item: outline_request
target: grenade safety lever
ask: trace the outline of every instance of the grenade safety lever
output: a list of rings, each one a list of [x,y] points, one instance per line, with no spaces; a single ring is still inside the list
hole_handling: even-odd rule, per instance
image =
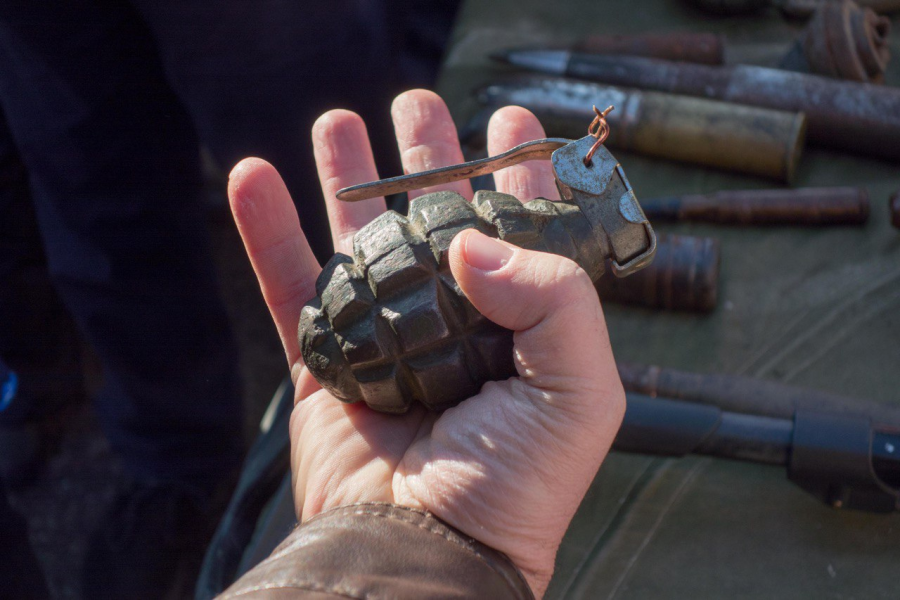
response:
[[[472,228],[527,249],[556,253],[576,261],[596,283],[604,272],[607,259],[615,276],[623,277],[649,264],[656,250],[656,236],[639,205],[621,166],[602,144],[608,129],[604,118],[607,110],[594,120],[587,136],[579,140],[547,139],[525,143],[495,157],[346,188],[337,193],[339,200],[354,201],[475,177],[524,161],[550,157],[562,201],[538,199],[523,204],[511,195],[479,190],[470,202],[454,192],[435,192],[411,200],[407,218],[391,210],[381,215],[355,234],[353,256],[337,254],[326,264],[316,283],[316,296],[302,308],[298,332],[302,356],[309,370],[324,388],[345,402],[363,401],[380,412],[405,413],[414,400],[433,410],[444,410],[477,393],[485,382],[515,376],[512,333],[488,320],[472,306],[452,276],[447,257],[451,240],[462,230]]]
[[[554,151],[569,144],[571,140],[560,138],[548,138],[523,143],[501,154],[456,165],[355,185],[339,190],[336,195],[339,200],[353,202],[381,196],[405,192],[468,179],[491,173],[530,160],[549,159]]]
[[[339,200],[352,202],[430,187],[485,175],[522,162],[550,158],[552,162],[559,196],[578,205],[590,220],[593,227],[599,227],[597,242],[601,247],[611,251],[611,267],[616,276],[625,276],[650,263],[655,251],[656,239],[652,228],[641,210],[623,170],[616,160],[603,146],[598,146],[594,133],[576,141],[560,138],[548,138],[524,143],[498,155],[460,164],[343,188],[336,193]],[[610,197],[606,190],[616,174],[625,188],[625,192],[617,199]]]

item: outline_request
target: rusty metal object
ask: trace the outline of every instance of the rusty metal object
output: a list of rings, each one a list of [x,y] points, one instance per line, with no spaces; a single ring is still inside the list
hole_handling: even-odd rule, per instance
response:
[[[771,5],[772,0],[689,0],[689,3],[709,13],[724,15],[734,15],[751,13]]]
[[[711,33],[675,32],[673,33],[650,33],[626,35],[598,35],[586,37],[573,45],[572,50],[589,53],[638,56],[713,65],[724,65],[724,36]]]
[[[889,207],[891,218],[891,224],[896,228],[900,229],[900,189],[889,198]]]
[[[709,312],[716,307],[718,295],[718,281],[720,266],[720,243],[713,238],[660,234],[656,254],[653,264],[626,279],[621,279],[605,276],[594,283],[602,300],[657,309],[696,312]]]
[[[716,67],[625,56],[576,55],[563,51],[545,51],[539,54],[508,56],[509,62],[531,69],[606,83],[715,99],[742,104],[791,111],[802,111],[807,115],[809,140],[820,145],[893,160],[900,159],[900,88],[837,80],[814,75],[753,66]]]
[[[674,369],[623,362],[618,362],[617,366],[623,385],[627,391],[648,395],[689,401],[712,405],[727,411],[792,419],[796,410],[809,410],[848,414],[866,414],[873,422],[900,427],[900,408],[862,399],[845,397],[825,392],[742,376],[721,374],[701,374]]]
[[[553,152],[569,144],[571,140],[560,138],[548,138],[524,143],[498,155],[470,161],[462,164],[443,167],[420,173],[409,174],[356,185],[338,191],[337,198],[342,201],[353,202],[431,187],[439,184],[459,181],[485,175],[527,161],[551,158]]]
[[[614,104],[618,108],[608,116],[611,129],[608,145],[650,156],[765,177],[784,182],[792,181],[802,151],[806,129],[806,118],[802,113],[778,111],[677,95],[608,86],[579,81],[538,76],[517,76],[485,86],[476,93],[479,101],[489,107],[466,128],[483,136],[487,120],[495,107],[512,104],[522,106],[532,111],[551,135],[571,136],[580,133],[585,117],[585,106]]]
[[[688,0],[690,4],[710,13],[724,15],[737,15],[755,12],[770,7],[778,7],[786,16],[798,18],[806,18],[810,16],[819,8],[836,0]],[[900,11],[900,0],[856,0],[856,3],[860,6],[869,8],[879,14],[885,14]]]
[[[706,194],[697,194],[642,200],[641,204],[647,218],[655,221],[699,221],[723,224],[756,225],[849,225],[866,223],[869,215],[869,198],[865,188],[845,187],[828,188],[810,188],[736,191],[732,190]]]
[[[478,313],[454,280],[447,260],[451,240],[463,229],[473,228],[528,249],[555,253],[575,260],[596,282],[609,260],[613,273],[621,277],[645,266],[656,252],[656,239],[617,160],[601,145],[587,166],[584,157],[597,140],[590,134],[553,152],[551,159],[562,201],[536,200],[523,204],[512,196],[496,192],[478,192],[471,203],[453,192],[437,192],[413,199],[407,218],[389,210],[355,234],[353,256],[337,254],[327,263],[316,283],[317,296],[302,308],[298,333],[303,359],[314,377],[339,399],[349,402],[363,401],[380,412],[404,413],[417,400],[433,411],[448,408],[477,392],[484,382],[513,376],[512,332],[499,327]],[[394,186],[425,180],[435,172],[427,172],[362,187],[364,193],[392,181]],[[461,165],[443,173],[451,177],[466,165]]]
[[[820,6],[791,50],[779,66],[784,69],[813,73],[833,78],[864,82],[882,83],[890,54],[888,39],[891,27],[889,18],[878,15],[870,9],[860,7],[850,0],[836,0]]]
[[[770,0],[771,5],[777,6],[788,16],[800,18],[805,18],[811,16],[817,10],[823,6],[833,2],[836,0]],[[868,8],[879,14],[888,14],[894,12],[900,11],[900,0],[856,0],[856,4],[862,7]]]

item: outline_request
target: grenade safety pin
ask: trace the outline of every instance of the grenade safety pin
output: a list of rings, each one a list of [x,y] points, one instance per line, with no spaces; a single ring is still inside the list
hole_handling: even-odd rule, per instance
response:
[[[337,253],[325,266],[316,283],[316,296],[302,309],[298,333],[303,360],[317,381],[339,399],[349,402],[363,401],[381,412],[405,413],[415,400],[434,410],[444,410],[477,393],[485,382],[515,376],[512,333],[484,318],[465,297],[450,272],[447,255],[451,241],[461,230],[472,228],[527,249],[556,253],[576,261],[596,283],[608,262],[614,275],[623,277],[649,264],[656,250],[656,236],[642,210],[620,165],[602,144],[609,132],[605,117],[611,108],[596,114],[587,136],[575,141],[554,137],[525,143],[499,155],[462,164],[348,187],[337,193],[339,200],[356,201],[475,177],[530,160],[551,158],[561,201],[537,199],[524,204],[512,196],[492,191],[478,191],[471,202],[453,192],[435,192],[411,200],[407,218],[390,210],[356,232],[352,257]]]

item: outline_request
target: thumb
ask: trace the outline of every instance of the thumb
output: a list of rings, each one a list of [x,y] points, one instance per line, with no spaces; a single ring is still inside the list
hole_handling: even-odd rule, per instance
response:
[[[555,408],[586,417],[596,415],[599,408],[605,413],[604,421],[611,425],[610,442],[619,424],[624,410],[624,392],[617,372],[599,299],[589,276],[573,261],[554,254],[525,250],[470,229],[457,234],[451,245],[449,260],[452,272],[460,287],[478,311],[497,324],[514,331],[515,364],[522,383],[536,393],[528,395],[540,401],[553,403]]]

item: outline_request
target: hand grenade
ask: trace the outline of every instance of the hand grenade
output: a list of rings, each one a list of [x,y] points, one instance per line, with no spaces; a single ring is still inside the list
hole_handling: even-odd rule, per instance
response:
[[[434,185],[436,181],[458,180],[530,159],[552,147],[552,160],[562,201],[538,199],[523,204],[511,195],[488,191],[477,192],[471,204],[455,192],[439,192],[421,196],[410,203],[408,217],[389,210],[360,230],[355,236],[352,256],[336,254],[325,266],[316,283],[317,296],[304,306],[298,326],[302,357],[313,376],[336,397],[347,402],[365,401],[374,410],[404,414],[416,400],[432,410],[444,410],[477,393],[485,382],[515,376],[512,333],[488,320],[469,302],[454,279],[448,265],[448,250],[454,235],[469,227],[527,249],[556,253],[576,261],[595,281],[603,274],[608,259],[615,275],[623,276],[649,263],[656,248],[656,239],[617,160],[591,135],[579,140],[542,140],[525,144],[499,156],[430,172],[401,177],[347,189],[369,188],[355,199]]]

